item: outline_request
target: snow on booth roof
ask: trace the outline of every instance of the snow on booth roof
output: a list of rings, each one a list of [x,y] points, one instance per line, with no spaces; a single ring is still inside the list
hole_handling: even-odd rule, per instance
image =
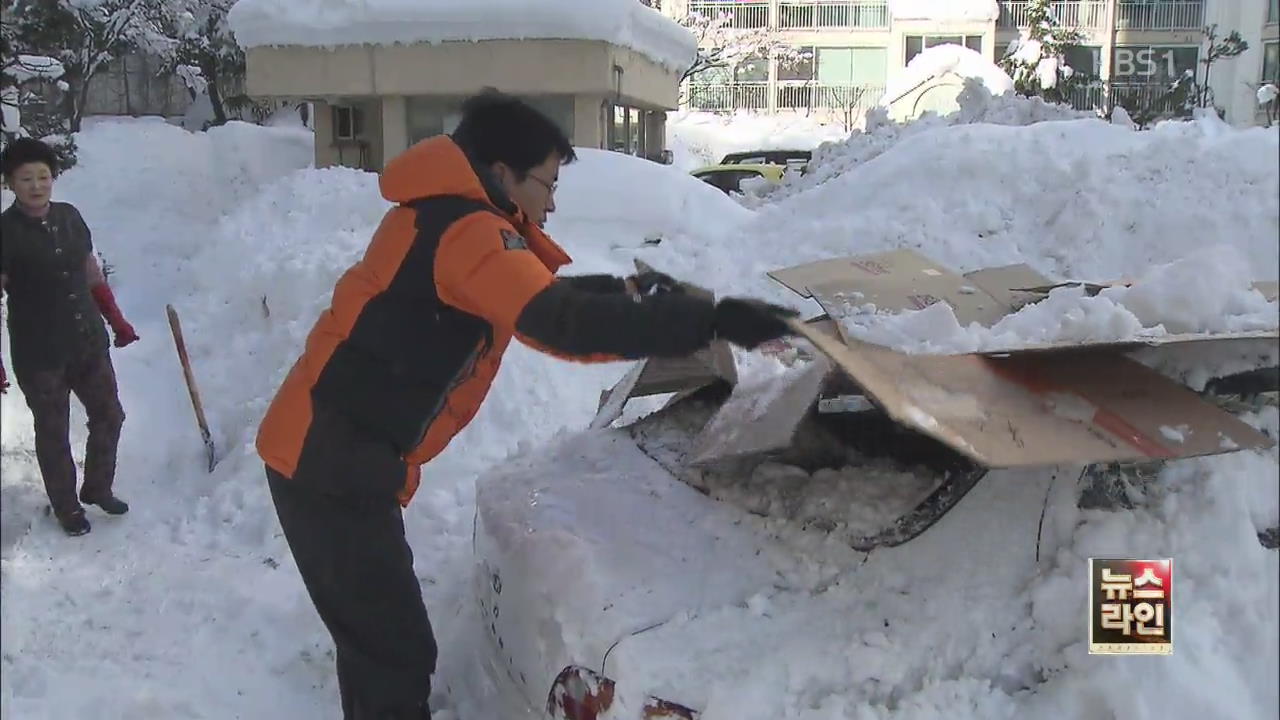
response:
[[[892,79],[880,101],[881,106],[891,104],[933,78],[951,73],[966,78],[971,77],[979,79],[992,95],[1001,95],[1014,89],[1014,82],[1001,68],[981,54],[968,48],[953,44],[945,44],[926,49],[915,56],[906,67]]]
[[[927,20],[961,22],[988,22],[996,20],[999,15],[999,8],[996,0],[889,0],[889,10],[893,20]]]
[[[569,39],[600,40],[631,49],[679,73],[691,65],[696,55],[696,40],[690,32],[668,17],[634,0],[240,0],[230,11],[229,22],[241,47],[292,45],[323,47],[354,44],[378,45],[507,39]]]

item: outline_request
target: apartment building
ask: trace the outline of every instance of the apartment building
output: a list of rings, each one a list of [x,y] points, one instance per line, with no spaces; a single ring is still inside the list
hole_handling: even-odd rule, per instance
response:
[[[689,80],[682,96],[685,108],[711,111],[805,112],[833,119],[864,112],[878,103],[887,84],[919,53],[932,46],[951,43],[965,46],[996,62],[1027,24],[1028,0],[955,0],[945,16],[921,16],[917,8],[931,4],[877,0],[666,0],[662,10],[677,18],[691,11],[706,15],[728,14],[730,27],[747,30],[767,29],[788,44],[806,50],[807,61],[782,64],[766,58],[750,58],[734,67],[708,70]],[[1106,105],[1108,99],[1154,99],[1187,70],[1196,68],[1205,51],[1201,28],[1217,22],[1221,34],[1238,29],[1251,46],[1243,56],[1215,63],[1210,80],[1217,104],[1226,110],[1229,123],[1250,125],[1265,117],[1254,98],[1260,83],[1276,82],[1280,57],[1277,0],[1063,0],[1051,3],[1052,11],[1061,23],[1080,30],[1085,40],[1068,62],[1095,80],[1071,99],[1082,110]]]

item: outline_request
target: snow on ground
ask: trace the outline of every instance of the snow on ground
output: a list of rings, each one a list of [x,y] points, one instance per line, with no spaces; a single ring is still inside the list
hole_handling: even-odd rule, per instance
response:
[[[345,169],[310,170],[310,136],[301,130],[238,125],[194,135],[161,122],[93,122],[77,137],[82,160],[57,183],[55,197],[78,204],[115,273],[112,283],[143,341],[114,354],[127,413],[118,488],[134,509],[122,519],[90,511],[94,531],[70,540],[40,511],[45,501],[33,457],[30,418],[16,386],[3,398],[3,513],[0,704],[5,718],[174,718],[338,717],[331,649],[281,538],[252,443],[257,421],[340,273],[358,256],[385,209],[372,175]],[[792,569],[780,585],[762,584],[746,603],[715,603],[617,647],[608,670],[642,686],[691,692],[709,720],[1057,717],[1272,718],[1280,707],[1274,679],[1280,670],[1280,569],[1254,533],[1279,521],[1275,449],[1170,463],[1141,509],[1129,512],[1081,511],[1073,476],[1032,473],[991,475],[934,530],[902,548],[863,556],[760,525],[723,505],[706,505],[705,533],[746,522]],[[1280,228],[1277,129],[1234,130],[1208,119],[1138,133],[1097,120],[996,124],[992,117],[1043,113],[995,104],[985,123],[923,122],[922,128],[858,135],[825,151],[828,172],[755,211],[746,210],[680,171],[631,158],[591,152],[565,171],[550,231],[577,259],[567,272],[627,272],[635,258],[723,293],[751,291],[800,307],[800,300],[762,278],[763,271],[829,256],[911,246],[960,271],[1026,261],[1048,276],[1097,279],[1139,276],[1154,264],[1178,261],[1213,243],[1229,243],[1256,274],[1275,276]],[[500,717],[479,665],[487,651],[471,592],[474,479],[502,459],[551,463],[545,482],[583,483],[588,469],[615,483],[616,431],[581,436],[602,390],[627,371],[626,365],[575,366],[515,346],[479,416],[446,453],[424,469],[423,486],[406,514],[407,531],[443,652],[435,684],[440,719]],[[1175,557],[1180,580],[1177,649],[1171,658],[1100,658],[1084,654],[1085,557],[1095,556]],[[221,459],[213,474],[203,471],[201,446],[164,317],[166,302],[178,309]],[[744,379],[776,372],[775,363],[741,354]],[[1050,498],[1039,562],[1034,555],[1036,520],[1047,492]],[[1280,417],[1270,409],[1245,419],[1276,436]],[[73,444],[83,444],[83,415],[73,402]]]
[[[840,140],[849,135],[837,125],[828,125],[798,114],[773,116],[742,114],[727,116],[695,111],[680,111],[668,114],[667,128],[668,146],[674,154],[673,166],[687,173],[701,166],[717,164],[727,153],[758,150],[813,150],[824,142]]]
[[[576,39],[599,40],[630,48],[680,73],[693,63],[697,46],[693,35],[670,18],[634,0],[564,0],[534,3],[527,0],[332,0],[239,0],[227,16],[238,43],[245,48],[268,45],[334,46],[349,44],[387,44],[504,39]]]

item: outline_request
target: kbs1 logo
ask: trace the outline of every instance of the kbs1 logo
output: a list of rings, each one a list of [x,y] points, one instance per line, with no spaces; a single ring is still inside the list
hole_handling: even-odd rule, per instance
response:
[[[1145,560],[1090,558],[1089,654],[1172,654],[1172,559]]]

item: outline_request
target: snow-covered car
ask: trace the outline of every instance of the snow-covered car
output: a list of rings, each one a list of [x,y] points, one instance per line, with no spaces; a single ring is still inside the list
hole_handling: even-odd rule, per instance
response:
[[[725,698],[725,690],[760,672],[784,688],[786,669],[798,665],[807,676],[848,675],[853,695],[870,695],[883,702],[897,693],[919,691],[911,677],[955,676],[961,646],[990,644],[1001,648],[972,662],[1013,684],[1033,685],[1029,669],[1000,669],[1000,654],[1013,653],[1015,665],[1031,665],[1030,648],[1043,640],[1019,618],[1026,614],[1025,582],[1045,571],[1039,562],[1072,538],[1069,517],[1086,506],[1122,507],[1113,495],[1126,471],[1150,473],[1149,465],[1089,465],[988,469],[941,443],[905,428],[869,404],[848,403],[848,380],[815,361],[801,361],[780,375],[731,388],[728,383],[711,383],[626,426],[591,430],[510,460],[477,480],[475,601],[489,633],[488,674],[504,694],[509,716],[566,720],[690,720],[712,704],[720,717],[777,717],[752,704],[781,700]],[[820,402],[806,413],[787,450],[695,468],[700,431],[714,427],[716,417],[770,413],[816,386],[821,397],[846,403]],[[902,606],[884,606],[885,594],[902,598]],[[742,714],[724,713],[742,701]]]

